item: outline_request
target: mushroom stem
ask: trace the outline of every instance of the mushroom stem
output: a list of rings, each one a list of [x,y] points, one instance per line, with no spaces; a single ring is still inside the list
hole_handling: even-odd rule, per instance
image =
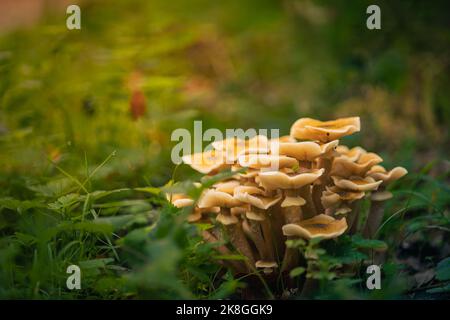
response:
[[[281,209],[287,225],[288,224],[298,222],[302,220],[303,219],[303,215],[301,206],[291,206],[287,207],[284,207]],[[284,193],[284,197],[297,197],[298,195],[298,190],[292,189],[287,189],[282,193]]]
[[[355,234],[357,230],[360,211],[360,207],[358,201],[355,201],[350,205],[351,211],[348,215],[347,222],[348,226],[348,230],[347,228],[349,234]]]
[[[296,248],[290,248],[286,246],[286,247],[283,259],[281,266],[281,270],[282,272],[291,270],[296,266],[298,265],[300,256],[299,255],[299,250]],[[294,237],[287,237],[286,240],[290,240],[295,239]]]
[[[371,239],[374,237],[383,219],[384,213],[384,207],[383,202],[379,201],[372,201],[369,214],[368,215],[363,231],[363,237]]]
[[[305,282],[304,282],[302,290],[300,294],[300,297],[303,298],[308,298],[312,297],[313,293],[317,290],[318,285],[318,281],[316,279],[310,278],[306,278]]]
[[[231,260],[229,261],[222,261],[222,265],[229,267],[233,270],[238,274],[241,273],[245,273],[246,269],[246,266],[241,262]],[[219,242],[219,239],[218,239],[209,232],[205,230],[201,232],[201,234],[205,242],[214,244]],[[231,254],[230,250],[223,245],[219,245],[221,246],[216,246],[214,249],[223,255],[231,255]]]
[[[268,212],[269,218],[271,221],[272,229],[274,237],[275,247],[275,251],[276,261],[279,262],[284,255],[285,247],[285,237],[282,232],[282,227],[284,224],[284,218],[281,209],[280,205],[277,205],[270,208]]]
[[[263,215],[267,218],[261,221],[260,222],[261,227],[262,231],[262,234],[264,239],[267,256],[263,257],[263,260],[267,260],[272,261],[275,259],[274,246],[274,241],[272,232],[272,228],[270,220],[265,210],[257,208],[253,206],[252,206],[251,210],[256,213],[262,214]]]
[[[312,190],[313,190],[310,185],[306,185],[306,186],[301,187],[298,192],[301,197],[306,200],[306,202],[302,209],[303,214],[302,219],[308,219],[313,217],[317,215],[318,213],[316,208],[312,199]]]
[[[229,237],[230,242],[238,252],[248,258],[248,262],[253,266],[255,263],[255,259],[250,245],[242,229],[242,225],[239,223],[231,223],[233,224],[224,225],[224,228],[227,233]],[[229,208],[221,208],[221,214],[226,215],[231,215]]]
[[[247,237],[251,239],[255,245],[256,248],[261,259],[263,259],[268,256],[267,252],[266,245],[263,237],[262,234],[260,226],[257,222],[254,221],[249,219],[245,219],[242,223],[243,230]]]
[[[313,202],[317,212],[322,213],[326,210],[325,209],[322,204],[321,200],[322,194],[325,190],[330,181],[330,174],[332,166],[333,158],[327,158],[322,158],[318,159],[318,168],[325,168],[324,173],[320,176],[318,180],[319,184],[314,184],[312,194]]]

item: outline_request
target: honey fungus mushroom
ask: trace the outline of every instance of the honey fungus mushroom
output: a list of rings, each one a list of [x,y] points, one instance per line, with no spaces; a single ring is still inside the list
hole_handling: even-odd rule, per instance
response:
[[[353,234],[360,232],[367,238],[373,238],[383,218],[383,202],[393,196],[388,188],[389,184],[405,175],[407,171],[403,168],[397,167],[389,171],[381,166],[383,159],[375,153],[358,146],[351,148],[340,144],[340,139],[360,131],[360,117],[350,117],[327,121],[321,121],[302,117],[291,126],[290,135],[269,139],[264,136],[255,136],[249,139],[231,138],[213,142],[213,150],[183,157],[183,161],[196,170],[206,175],[214,175],[225,169],[231,169],[230,177],[223,181],[215,183],[208,189],[203,191],[197,202],[182,195],[171,197],[174,205],[181,208],[192,207],[192,213],[188,218],[188,222],[205,222],[215,225],[210,229],[201,231],[206,242],[226,242],[216,249],[224,255],[231,254],[233,248],[247,258],[246,262],[222,260],[222,264],[231,268],[235,274],[260,272],[263,277],[271,273],[284,277],[306,257],[303,251],[286,246],[286,240],[301,238],[308,240],[316,238],[333,239],[345,233]],[[358,212],[363,199],[370,200],[370,212],[366,219]]]

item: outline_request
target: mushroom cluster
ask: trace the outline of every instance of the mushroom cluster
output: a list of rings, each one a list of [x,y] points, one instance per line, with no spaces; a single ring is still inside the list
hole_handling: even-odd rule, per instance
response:
[[[286,246],[286,240],[301,238],[307,240],[314,238],[333,239],[345,233],[352,234],[359,232],[367,238],[373,238],[383,218],[381,202],[393,196],[385,187],[408,172],[400,166],[389,171],[380,165],[382,157],[360,147],[350,148],[339,144],[340,138],[360,131],[360,117],[350,117],[324,122],[308,118],[301,118],[291,126],[290,135],[270,140],[265,136],[259,135],[249,139],[230,138],[212,143],[213,149],[203,153],[184,156],[183,161],[194,169],[206,175],[214,175],[227,167],[236,173],[226,181],[222,181],[203,191],[197,202],[182,194],[171,194],[168,199],[178,208],[193,207],[188,219],[190,223],[208,223],[215,226],[201,233],[206,242],[221,243],[215,247],[221,254],[240,253],[245,260],[222,260],[223,264],[231,268],[236,274],[249,273],[260,270],[267,274],[289,271],[298,266],[301,253]],[[367,217],[360,217],[358,204],[364,197],[372,199],[371,211]]]

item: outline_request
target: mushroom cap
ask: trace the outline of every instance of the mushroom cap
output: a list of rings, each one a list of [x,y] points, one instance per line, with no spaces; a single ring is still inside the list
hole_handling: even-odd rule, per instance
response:
[[[350,149],[346,146],[342,145],[338,145],[340,146],[337,146],[336,150],[341,156],[346,158],[351,161],[355,162],[359,159],[361,155],[366,153],[368,152],[364,149],[358,146],[354,147],[355,148]]]
[[[213,174],[227,167],[224,157],[223,153],[215,150],[210,150],[202,153],[198,153],[187,155],[182,157],[182,161],[186,164],[190,165],[193,169],[201,173],[206,174]]]
[[[302,206],[306,204],[306,200],[303,198],[299,196],[296,197],[286,196],[281,205],[282,208],[286,207],[295,206]]]
[[[221,213],[216,216],[216,221],[224,225],[228,225],[237,224],[239,223],[239,219],[234,215],[228,214],[223,214]]]
[[[345,190],[362,191],[368,191],[377,190],[382,181],[376,181],[370,177],[360,178],[362,177],[355,177],[343,178],[335,176],[330,176],[333,180],[335,185],[340,188]]]
[[[373,173],[385,173],[388,171],[382,166],[380,165],[376,165],[372,167],[367,173],[367,175],[371,175]]]
[[[235,180],[229,180],[231,181],[227,181],[214,184],[213,187],[215,190],[227,193],[231,195],[233,195],[234,191],[234,189],[240,185],[239,181]]]
[[[281,200],[281,196],[275,197],[264,197],[264,191],[256,187],[250,186],[239,186],[234,191],[234,197],[238,200],[244,203],[247,203],[257,208],[266,210],[271,207],[277,203]]]
[[[381,157],[374,153],[366,153],[361,155],[356,161],[353,161],[349,158],[345,156],[338,157],[334,159],[331,170],[330,174],[333,175],[342,177],[357,176],[363,176],[375,165],[383,161]]]
[[[391,192],[387,191],[379,191],[371,194],[371,200],[374,201],[385,201],[392,198],[393,196],[393,194]]]
[[[256,260],[255,267],[258,268],[278,268],[278,264],[274,261],[270,261],[258,260],[257,262]]]
[[[245,213],[247,214],[246,215],[247,219],[257,221],[264,221],[266,219],[266,215],[264,213],[260,212],[249,211]]]
[[[194,211],[194,212],[188,215],[187,220],[190,223],[196,222],[200,220],[201,220],[202,216],[201,212],[199,211]]]
[[[290,135],[296,139],[305,140],[315,140],[323,142],[327,142],[332,140],[336,140],[344,136],[360,131],[360,117],[350,117],[348,118],[342,118],[330,121],[321,121],[309,118],[301,118],[295,122],[291,128]]]
[[[353,210],[347,206],[343,206],[338,208],[337,208],[334,213],[335,217],[336,216],[342,215],[345,216],[350,212]]]
[[[239,156],[246,154],[254,153],[261,154],[267,154],[269,151],[269,142],[266,136],[262,135],[258,135],[246,140],[235,137],[233,137],[220,141],[216,141],[212,143],[213,148],[225,154],[226,162],[230,164],[236,161]]]
[[[346,230],[348,226],[345,218],[338,220],[330,216],[324,214],[320,214],[310,219],[304,220],[298,223],[284,225],[282,228],[284,236],[291,236],[304,238],[309,239],[320,237],[326,239],[335,238],[343,234]]]
[[[273,171],[261,172],[258,177],[260,185],[268,190],[281,189],[293,189],[300,188],[304,186],[312,183],[320,177],[323,174],[324,170],[325,169],[318,169],[306,170],[306,171],[291,175],[284,173],[285,172]]]
[[[369,176],[376,180],[382,181],[383,185],[386,185],[394,181],[399,179],[408,173],[408,172],[405,168],[401,167],[396,167],[391,170],[392,171],[386,172],[369,172],[368,175]],[[381,170],[380,168],[376,168],[377,170]]]
[[[219,191],[212,189],[208,189],[202,194],[198,202],[198,207],[200,208],[221,207],[230,208],[235,207],[240,205],[242,203],[229,194],[225,192]]]
[[[180,208],[186,207],[190,206],[194,204],[194,200],[190,198],[186,195],[181,193],[167,193],[166,195],[166,199],[172,203],[175,207]]]
[[[337,147],[339,144],[339,140],[334,140],[327,143],[320,145],[321,151],[322,156],[326,156],[325,157],[333,155],[337,155],[339,154],[335,151]]]
[[[329,190],[326,190],[322,192],[321,198],[321,202],[324,208],[333,208],[339,205],[342,201],[342,200],[339,194],[336,193]]]
[[[256,154],[246,154],[238,157],[238,163],[243,167],[249,167],[254,169],[271,168],[276,168],[293,167],[298,166],[298,161],[294,158],[289,157],[285,156],[276,155]]]
[[[248,204],[244,204],[239,206],[238,206],[230,209],[230,213],[233,215],[239,215],[244,214],[248,211],[250,210],[250,206]]]
[[[278,154],[294,158],[301,161],[312,161],[320,155],[322,154],[322,150],[320,145],[315,142],[306,141],[302,142],[285,142],[277,144],[271,144],[271,151],[276,153],[278,150]]]
[[[194,200],[192,199],[184,198],[186,199],[177,199],[172,201],[172,203],[175,207],[180,208],[191,206],[194,204]]]

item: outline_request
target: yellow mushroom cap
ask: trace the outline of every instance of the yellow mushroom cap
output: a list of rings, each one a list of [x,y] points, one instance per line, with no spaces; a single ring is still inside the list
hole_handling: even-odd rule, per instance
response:
[[[333,140],[320,146],[322,156],[333,155],[338,155],[337,151],[336,153],[335,151],[339,143],[339,140]]]
[[[351,161],[351,159],[347,157],[338,157],[334,159],[332,166],[331,172],[330,174],[342,177],[357,176],[363,176],[375,165],[383,161],[381,157],[374,153],[365,153],[360,156],[356,161]]]
[[[323,173],[325,169],[315,169],[309,170],[305,172],[301,172],[297,174],[290,175],[283,172],[276,171],[272,171],[262,172],[258,175],[260,185],[268,190],[281,189],[294,189],[299,188],[312,183],[320,177]]]
[[[336,238],[341,235],[346,231],[347,227],[347,223],[345,218],[338,220],[330,216],[324,214],[320,214],[310,219],[304,220],[298,223],[284,225],[282,228],[284,236],[302,237],[300,238],[310,239],[314,238],[319,237],[326,239]]]
[[[225,154],[226,162],[229,164],[235,162],[240,155],[248,154],[252,153],[261,154],[267,154],[269,151],[269,142],[266,136],[262,135],[258,135],[247,140],[236,138],[238,137],[233,137],[220,141],[216,141],[212,143],[213,148]]]
[[[380,165],[376,165],[372,167],[367,173],[367,175],[371,175],[373,173],[385,173],[388,171],[382,166]]]
[[[258,268],[278,268],[278,264],[274,261],[268,261],[258,260],[257,262],[256,260],[255,267]]]
[[[242,202],[247,203],[257,208],[266,210],[271,207],[277,203],[281,200],[281,196],[275,197],[264,197],[264,191],[256,187],[250,186],[239,186],[234,191],[234,197],[238,200]]]
[[[225,225],[237,224],[239,223],[239,219],[234,215],[228,214],[223,214],[221,213],[217,215],[216,220],[217,221],[222,224]]]
[[[240,205],[242,203],[229,194],[225,192],[219,191],[212,189],[207,189],[201,196],[198,202],[198,207],[201,208],[219,207],[230,208],[235,207]]]
[[[250,206],[247,204],[242,204],[242,205],[235,207],[234,207],[230,209],[230,213],[233,215],[239,215],[244,214],[250,210]]]
[[[238,157],[238,163],[243,167],[249,167],[254,169],[269,168],[276,168],[293,167],[298,166],[298,161],[294,158],[289,157],[285,156],[274,155],[256,154],[245,154],[247,155],[242,155]]]
[[[260,212],[249,211],[245,213],[247,214],[246,215],[247,219],[257,221],[262,221],[266,219],[266,215],[264,213]]]
[[[327,142],[332,140],[336,140],[344,136],[360,131],[360,117],[350,117],[348,118],[342,118],[330,121],[321,121],[309,118],[301,118],[295,122],[291,128],[290,135],[296,139],[307,140],[315,140],[323,142]]]
[[[214,184],[213,187],[215,190],[220,191],[233,195],[234,191],[234,189],[240,185],[239,181],[235,180],[229,180],[231,181],[222,182]]]
[[[343,145],[340,145],[336,147],[336,151],[343,157],[347,158],[348,160],[353,162],[357,161],[360,157],[362,155],[368,152],[364,149],[358,146],[351,149]]]
[[[299,196],[296,197],[286,196],[281,205],[282,208],[286,207],[295,206],[302,206],[306,204],[306,200],[303,198]]]
[[[277,152],[281,155],[283,155],[294,158],[301,161],[312,161],[320,155],[322,154],[322,150],[320,145],[315,142],[306,141],[302,142],[285,142],[277,144],[271,144],[271,152],[275,153]]]
[[[383,182],[383,186],[399,179],[408,173],[408,172],[405,168],[401,167],[396,167],[391,170],[392,171],[386,172],[369,172],[368,175],[376,180],[379,180]]]
[[[200,220],[201,220],[202,217],[202,213],[199,211],[194,211],[194,212],[188,215],[187,220],[190,223],[196,222]]]
[[[186,195],[181,193],[167,193],[166,196],[167,200],[171,202],[175,207],[180,208],[186,207],[190,206],[194,204],[194,200],[190,198]]]
[[[392,198],[393,196],[393,194],[391,192],[387,191],[377,191],[379,192],[372,193],[371,196],[371,200],[374,201],[385,201]]]
[[[350,212],[352,211],[352,209],[346,206],[342,206],[337,209],[336,210],[334,213],[335,216],[341,215],[345,215]]]
[[[184,163],[189,165],[195,170],[201,173],[206,174],[212,174],[217,172],[226,167],[227,167],[224,157],[223,153],[219,152],[215,150],[210,150],[202,153],[199,153],[183,156],[182,159]]]
[[[373,178],[369,177],[362,178],[358,177],[340,178],[342,177],[332,176],[335,185],[342,189],[348,190],[359,191],[368,191],[377,190],[382,181],[375,181]]]

